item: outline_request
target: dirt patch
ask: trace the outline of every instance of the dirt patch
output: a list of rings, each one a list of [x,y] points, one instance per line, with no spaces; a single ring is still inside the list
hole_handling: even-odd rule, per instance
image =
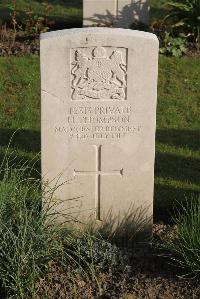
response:
[[[15,43],[7,42],[0,42],[0,56],[21,56],[27,54],[34,54],[39,55],[40,50],[39,39],[37,38],[34,39],[28,40],[22,42],[18,41],[14,42]]]
[[[192,57],[199,58],[200,56],[200,43],[195,44],[193,43],[188,43],[188,48],[187,55],[188,57]]]
[[[85,275],[75,274],[72,268],[59,265],[52,265],[51,271],[42,279],[38,282],[38,288],[37,299],[44,298],[71,299],[75,298],[84,299],[154,299],[200,299],[200,286],[194,282],[177,278],[176,273],[176,269],[171,267],[163,258],[158,257],[153,248],[152,248],[145,251],[140,249],[134,250],[124,251],[124,255],[128,256],[127,263],[103,272],[99,271],[92,277],[86,277]],[[153,229],[154,237],[160,237],[166,229],[165,224],[155,224]]]
[[[78,276],[72,278],[70,268],[58,267],[54,266],[49,274],[39,282],[38,287],[37,299],[44,298],[71,299],[75,298],[86,299],[145,299],[200,299],[200,290],[199,286],[193,283],[177,279],[173,273],[165,273],[157,271],[148,271],[144,268],[140,273],[136,272],[137,273],[132,272],[128,269],[121,271],[117,270],[113,271],[111,270],[106,273],[98,273],[95,279],[84,279],[77,275]],[[165,270],[165,266],[163,264],[163,270]],[[155,264],[152,265],[154,268]]]

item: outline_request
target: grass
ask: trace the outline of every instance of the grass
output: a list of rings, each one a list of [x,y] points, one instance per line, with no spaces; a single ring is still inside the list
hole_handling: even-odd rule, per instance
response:
[[[185,206],[179,206],[179,211],[176,215],[174,219],[175,226],[169,233],[167,238],[165,237],[161,244],[161,248],[167,250],[168,256],[166,257],[170,258],[171,262],[174,266],[178,266],[179,270],[180,276],[184,278],[192,278],[200,281],[200,229],[199,231],[200,223],[200,198],[190,203]]]
[[[32,160],[35,155],[40,152],[40,136],[39,132],[40,124],[40,90],[39,64],[38,57],[31,56],[33,57],[15,58],[4,57],[0,59],[0,106],[0,160],[2,160],[5,154],[10,139],[13,134],[18,128],[22,129],[15,133],[15,138],[13,139],[12,148],[9,149],[9,154],[13,153],[13,156],[18,156],[18,161],[23,160]],[[37,161],[37,168],[40,169],[40,163]]]
[[[48,14],[49,16],[49,20],[55,21],[56,27],[60,27],[65,28],[75,26],[80,27],[82,23],[82,0],[66,0],[68,1],[60,0],[48,0],[48,2],[51,6],[51,9]],[[33,14],[38,16],[45,15],[45,10],[41,4],[41,1],[34,0],[30,1],[24,0],[17,0],[17,19],[19,23],[23,21],[26,17],[25,13],[30,6],[33,10]],[[0,3],[0,19],[2,23],[10,23],[10,15],[12,10],[11,1],[9,0],[2,0]]]
[[[40,82],[39,73],[38,57],[31,56],[33,57],[19,58],[1,58],[1,84],[0,88],[1,100],[1,108],[3,108],[4,113],[0,115],[0,124],[4,123],[4,127],[7,128],[13,127],[14,128],[23,126],[24,129],[29,129],[31,128],[35,130],[39,128],[38,118],[39,120],[40,94],[39,86]]]
[[[155,199],[157,216],[163,219],[168,216],[167,209],[173,210],[175,200],[179,201],[183,201],[187,198],[194,198],[200,190],[199,185],[199,170],[198,166],[200,157],[200,135],[199,130],[200,126],[199,115],[199,101],[200,85],[198,81],[200,63],[200,59],[192,59],[186,58],[180,59],[161,57],[159,71],[158,94],[157,125],[156,152],[156,160],[155,195]]]
[[[198,101],[200,90],[199,76],[200,60],[196,58],[186,58],[178,59],[161,56],[159,63],[158,99],[157,120],[156,153],[155,182],[155,220],[169,220],[169,214],[173,209],[176,201],[180,201],[184,202],[185,198],[195,198],[200,191],[199,180],[199,171],[198,166],[200,158],[199,146],[200,141],[199,126],[199,114]],[[39,58],[36,56],[26,56],[24,57],[10,57],[0,58],[0,159],[4,156],[9,140],[12,135],[18,128],[23,129],[16,132],[9,154],[14,151],[20,160],[27,159],[31,160],[40,150],[40,91]],[[37,167],[40,168],[39,162]]]
[[[31,298],[35,292],[36,283],[41,276],[45,273],[49,266],[49,262],[62,260],[63,256],[63,249],[61,228],[53,224],[52,218],[55,216],[50,216],[50,209],[41,211],[41,193],[40,180],[32,179],[32,167],[27,163],[20,165],[15,164],[14,167],[9,167],[7,157],[5,155],[4,163],[0,165],[0,173],[1,177],[0,186],[0,280],[7,296],[6,298]],[[51,191],[47,195],[50,203]]]

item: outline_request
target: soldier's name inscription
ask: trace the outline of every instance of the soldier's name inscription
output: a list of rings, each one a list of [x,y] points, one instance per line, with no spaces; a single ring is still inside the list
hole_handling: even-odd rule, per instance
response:
[[[101,47],[89,47],[87,48],[79,48],[71,49],[71,100],[110,100],[112,101],[117,100],[126,100],[127,74],[127,48]]]
[[[123,106],[112,106],[105,105],[103,106],[76,106],[70,107],[66,116],[66,124],[56,124],[53,131],[57,134],[67,134],[69,138],[74,139],[84,140],[93,139],[121,139],[121,138],[134,133],[139,133],[141,130],[141,125],[136,124],[134,125],[130,125],[132,116],[132,109],[131,105]]]
[[[69,107],[69,112],[67,118],[68,123],[83,123],[88,124],[92,123],[93,124],[98,123],[96,124],[103,123],[127,123],[130,121],[130,117],[132,112],[132,108],[131,105],[127,106],[104,105],[103,105],[99,106],[79,106]]]

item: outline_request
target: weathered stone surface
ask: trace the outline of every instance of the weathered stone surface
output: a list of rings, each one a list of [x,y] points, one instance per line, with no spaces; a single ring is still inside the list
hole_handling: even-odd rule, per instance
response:
[[[53,187],[57,180],[61,186],[56,190],[55,195],[58,199],[64,200],[62,208],[69,209],[73,216],[83,221],[96,220],[105,222],[108,217],[122,219],[130,213],[139,209],[144,212],[144,217],[151,217],[153,204],[154,166],[156,115],[157,76],[158,44],[157,38],[153,34],[125,29],[93,28],[85,29],[72,29],[41,34],[41,75],[42,109],[42,169],[43,179]],[[74,197],[76,200],[68,201]]]
[[[114,27],[123,28],[128,28],[132,23],[136,22],[140,22],[148,25],[149,19],[149,0],[89,0],[83,0],[83,24],[85,27],[101,25],[102,26],[108,26],[110,25]]]

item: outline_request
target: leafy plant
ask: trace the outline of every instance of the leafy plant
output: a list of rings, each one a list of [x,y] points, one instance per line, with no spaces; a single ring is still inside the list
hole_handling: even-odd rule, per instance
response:
[[[193,202],[187,203],[185,207],[181,207],[180,211],[174,219],[175,225],[168,236],[165,240],[163,240],[164,243],[163,247],[170,253],[169,257],[173,264],[179,267],[181,271],[181,276],[187,278],[193,278],[200,279],[200,198]]]
[[[37,35],[43,32],[44,32],[48,31],[49,27],[49,26],[53,23],[49,21],[48,16],[51,10],[52,10],[52,6],[48,4],[48,1],[43,1],[42,4],[44,11],[44,15],[42,16],[34,15],[33,12],[32,8],[30,5],[26,11],[26,16],[28,17],[24,20],[25,26],[25,32],[29,35]]]
[[[168,56],[180,57],[187,52],[186,41],[184,38],[177,37],[177,38],[170,36],[170,33],[166,32],[165,31],[163,42],[163,44],[160,49],[160,53],[163,54],[170,55]]]
[[[71,245],[74,251],[79,259],[79,266],[83,263],[87,264],[91,268],[100,270],[104,271],[108,269],[116,266],[122,263],[122,255],[119,249],[108,241],[102,238],[99,234],[96,236],[90,232],[82,232],[82,236],[76,237],[78,238],[73,238]]]
[[[196,42],[200,42],[200,1],[198,0],[177,0],[175,1],[166,3],[172,8],[165,18],[165,20],[169,20],[173,21],[173,29],[178,31],[188,37],[192,37]]]
[[[10,13],[11,19],[11,23],[13,27],[13,41],[12,41],[14,45],[14,43],[16,38],[17,32],[17,25],[18,27],[17,18],[17,11],[16,4],[16,0],[12,0],[11,9],[11,15]]]
[[[41,1],[41,7],[42,15],[35,15],[31,6],[30,4],[25,11],[25,17],[23,21],[19,22],[17,18],[18,13],[17,12],[17,2],[16,0],[12,0],[12,2],[10,6],[9,6],[11,10],[10,19],[13,29],[13,45],[15,41],[17,36],[18,31],[24,29],[25,33],[29,35],[37,35],[48,30],[50,25],[52,25],[53,21],[49,21],[49,13],[50,13],[52,9],[52,5],[48,4],[48,0]]]

